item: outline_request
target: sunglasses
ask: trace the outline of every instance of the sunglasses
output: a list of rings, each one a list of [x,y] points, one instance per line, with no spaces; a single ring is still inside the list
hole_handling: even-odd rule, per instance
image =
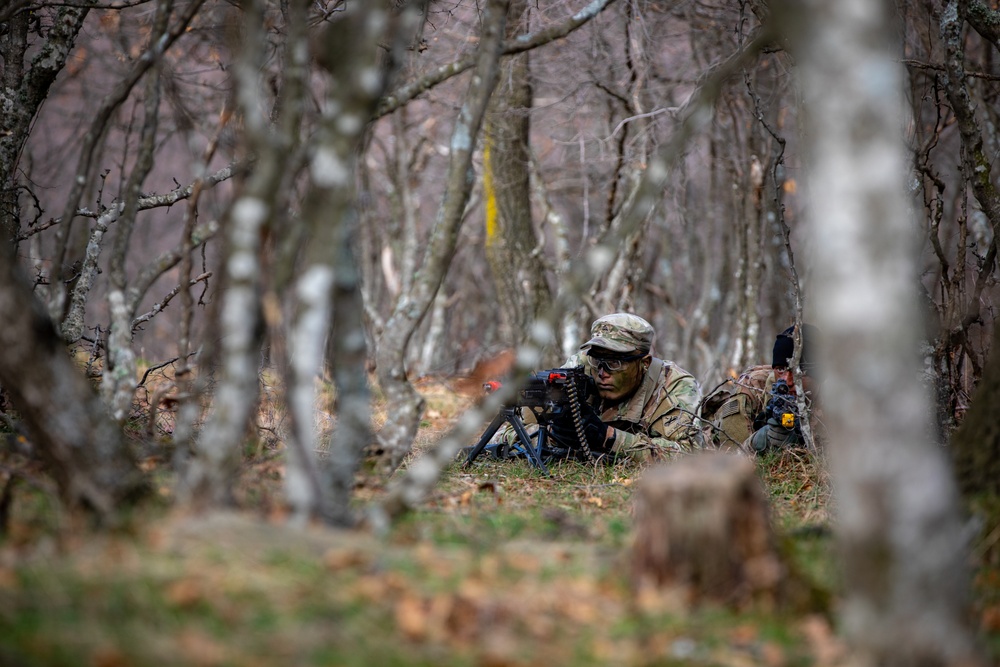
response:
[[[603,358],[587,357],[586,363],[589,368],[594,371],[599,371],[603,368],[606,373],[615,373],[621,371],[628,364],[634,361],[644,358],[647,354],[639,354],[626,357],[613,359]]]

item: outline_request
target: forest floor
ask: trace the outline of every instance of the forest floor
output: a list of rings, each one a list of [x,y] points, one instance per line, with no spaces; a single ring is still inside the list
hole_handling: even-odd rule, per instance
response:
[[[0,451],[0,470],[23,466],[33,483],[19,484],[8,499],[6,531],[0,538],[0,666],[253,666],[414,665],[507,667],[541,665],[607,665],[832,666],[848,664],[848,654],[834,631],[837,578],[829,513],[830,485],[820,463],[804,452],[783,452],[756,463],[770,501],[773,525],[791,576],[805,583],[812,595],[792,607],[735,610],[712,604],[691,605],[670,598],[643,599],[633,595],[629,580],[632,494],[642,469],[625,465],[595,467],[571,462],[553,465],[547,478],[522,462],[479,459],[469,471],[454,463],[423,505],[382,534],[290,525],[281,507],[283,466],[280,446],[260,445],[246,451],[240,488],[241,511],[187,517],[171,509],[170,456],[154,456],[143,462],[159,485],[160,501],[137,509],[126,530],[98,534],[60,514],[42,477],[15,453]],[[975,624],[996,657],[1000,643],[1000,578],[995,529],[975,543]],[[421,386],[429,404],[416,450],[436,441],[470,403],[440,384]],[[358,504],[377,502],[387,482],[372,474],[359,477]]]

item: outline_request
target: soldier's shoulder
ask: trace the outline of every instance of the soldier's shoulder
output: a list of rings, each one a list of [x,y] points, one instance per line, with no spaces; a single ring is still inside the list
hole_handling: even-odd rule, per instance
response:
[[[663,370],[661,374],[667,382],[672,382],[684,378],[689,378],[694,379],[694,375],[674,362],[669,360],[659,360],[663,365]]]
[[[735,381],[736,385],[744,388],[749,387],[763,389],[767,383],[769,378],[773,376],[774,370],[772,366],[768,365],[758,365],[747,368],[743,371]]]

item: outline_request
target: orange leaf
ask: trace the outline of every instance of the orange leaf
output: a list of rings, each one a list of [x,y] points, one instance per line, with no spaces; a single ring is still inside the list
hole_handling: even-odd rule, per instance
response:
[[[427,635],[427,615],[422,600],[412,595],[406,595],[397,602],[394,611],[395,620],[399,629],[411,640],[419,640]]]

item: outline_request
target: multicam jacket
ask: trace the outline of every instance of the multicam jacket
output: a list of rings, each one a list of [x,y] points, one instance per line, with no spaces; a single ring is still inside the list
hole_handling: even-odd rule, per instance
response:
[[[613,406],[597,406],[603,421],[619,430],[612,451],[640,462],[668,458],[679,453],[686,453],[703,447],[701,435],[695,424],[694,416],[701,399],[701,387],[692,375],[671,362],[654,357],[637,391],[627,400]],[[567,360],[563,367],[585,366],[586,354],[580,353]]]
[[[695,422],[695,414],[701,399],[701,387],[692,375],[671,362],[654,357],[639,387],[629,400],[610,406],[596,406],[603,421],[619,430],[611,451],[621,456],[626,456],[638,462],[656,461],[703,448],[702,435]],[[494,442],[514,442],[517,437],[513,429],[505,423],[493,438]],[[570,357],[562,368],[586,367],[586,354],[580,353]],[[534,421],[529,411],[525,411],[525,423]],[[589,376],[594,373],[588,369]]]

